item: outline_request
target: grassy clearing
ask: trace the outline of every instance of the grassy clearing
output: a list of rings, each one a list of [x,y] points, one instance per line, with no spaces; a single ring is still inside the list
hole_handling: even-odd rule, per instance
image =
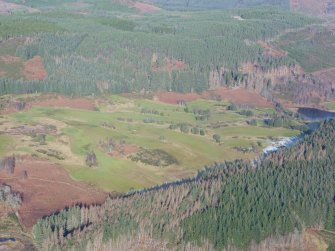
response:
[[[10,136],[0,134],[0,156],[4,156],[11,148],[11,146],[13,142],[11,138],[12,137],[8,137]]]
[[[223,136],[230,137],[234,136],[245,137],[260,137],[258,138],[267,137],[291,137],[296,135],[300,133],[299,132],[294,130],[283,128],[270,128],[254,126],[235,126],[233,127],[227,127],[216,130],[215,131]]]
[[[91,183],[107,191],[127,191],[133,188],[137,189],[163,183],[164,182],[191,176],[200,168],[215,161],[232,160],[236,158],[248,159],[254,158],[270,138],[297,135],[298,131],[281,128],[267,128],[247,125],[246,120],[253,118],[261,120],[262,116],[271,112],[267,109],[254,110],[251,118],[237,113],[240,111],[228,111],[226,102],[200,100],[187,104],[188,112],[183,111],[185,107],[176,105],[169,105],[147,99],[133,99],[117,96],[99,98],[99,111],[91,111],[66,108],[34,107],[28,111],[11,114],[7,118],[12,125],[23,124],[32,126],[41,125],[51,125],[58,129],[55,135],[47,135],[45,145],[41,145],[31,140],[29,135],[15,137],[15,141],[23,142],[14,150],[47,158],[53,162],[58,163],[65,167],[74,179]],[[120,154],[109,155],[106,149],[99,144],[107,139],[111,139],[118,144],[122,141],[127,145],[135,146],[139,149],[160,150],[173,157],[177,162],[168,166],[162,167],[147,165],[139,161],[132,161],[129,155]],[[182,133],[179,129],[171,130],[169,126],[178,123],[185,123],[191,128],[198,127],[204,129],[205,135]],[[85,157],[87,152],[92,150],[96,153],[99,166],[91,168],[85,165]],[[205,110],[209,108],[211,114],[209,120],[197,120],[192,108]],[[53,151],[58,151],[60,156],[65,156],[64,160],[43,154],[43,150],[48,152]],[[218,134],[223,138],[219,144],[213,140],[213,134]],[[239,149],[253,147],[253,151],[243,152]],[[4,152],[6,152],[5,143],[0,143]],[[223,124],[225,126],[213,127],[217,124]],[[145,122],[149,118],[153,121]]]
[[[329,102],[331,103],[326,103],[325,106],[329,109],[331,110],[335,110],[335,102]]]

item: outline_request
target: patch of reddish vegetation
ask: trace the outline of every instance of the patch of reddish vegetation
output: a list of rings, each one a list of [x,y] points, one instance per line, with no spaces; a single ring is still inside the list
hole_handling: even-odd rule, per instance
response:
[[[332,1],[330,0],[290,0],[290,8],[293,10],[300,11],[315,15],[319,15],[326,14],[327,12],[328,7],[331,5]]]
[[[10,55],[4,55],[6,56],[2,56],[1,59],[4,63],[9,64],[13,64],[22,62],[23,60],[19,57],[14,56]]]
[[[263,41],[258,41],[258,44],[262,47],[264,51],[263,54],[268,57],[282,57],[288,54],[285,51],[275,48],[268,43]]]
[[[10,185],[14,191],[19,192],[23,195],[23,201],[19,211],[23,224],[29,228],[33,226],[39,218],[51,214],[68,206],[71,206],[77,203],[88,204],[86,205],[103,203],[107,196],[107,194],[87,184],[81,182],[77,182],[71,179],[66,171],[59,166],[45,161],[41,161],[27,157],[17,163],[15,170],[13,174],[8,174],[2,170],[0,173],[0,182]]]
[[[139,148],[138,146],[134,145],[117,145],[113,151],[109,153],[110,156],[115,157],[119,157],[120,155],[127,156],[135,153],[138,152]]]
[[[313,75],[314,76],[320,79],[322,82],[327,83],[332,83],[334,81],[335,77],[335,67],[333,68],[329,68],[314,72]]]
[[[166,59],[166,65],[160,70],[170,72],[174,70],[184,70],[188,67],[187,66],[185,62],[181,60],[171,59]]]
[[[0,14],[8,14],[12,11],[21,9],[26,11],[30,13],[34,13],[39,12],[39,10],[32,8],[26,7],[26,6],[13,3],[8,3],[2,0],[0,0]]]
[[[4,72],[6,71],[0,70],[0,77],[2,77],[6,75],[8,73]]]
[[[249,106],[266,108],[269,107],[273,107],[272,103],[268,101],[263,97],[259,94],[247,90],[242,88],[235,89],[221,88],[216,89],[218,90],[210,91],[210,92],[216,95],[218,95],[223,99],[239,105],[245,105]]]
[[[0,217],[7,216],[7,214],[12,212],[13,211],[10,207],[9,209],[9,206],[4,203],[1,203],[0,201]]]
[[[151,4],[145,3],[137,2],[133,4],[133,7],[140,11],[144,13],[152,13],[157,12],[161,10],[160,8]]]
[[[42,80],[46,78],[47,76],[47,72],[43,64],[43,61],[41,57],[40,56],[36,56],[31,59],[25,62],[24,64],[24,68],[21,73],[26,79],[30,81],[37,80]]]
[[[157,72],[170,72],[176,70],[180,70],[178,71],[184,70],[187,68],[187,64],[183,61],[181,60],[165,58],[165,65],[159,67],[157,62],[158,60],[158,55],[155,53],[154,53],[151,60],[152,71]]]
[[[70,98],[62,96],[52,95],[44,95],[40,97],[35,101],[26,100],[25,103],[26,102],[24,109],[21,110],[26,111],[30,109],[34,106],[49,107],[60,107],[76,109],[87,110],[94,111],[96,108],[95,101],[92,99],[82,97],[78,98]],[[0,114],[9,114],[14,113],[19,111],[16,106],[16,102],[9,102],[1,111],[0,109]]]
[[[80,98],[70,98],[62,96],[51,96],[53,97],[43,99],[43,100],[32,102],[29,104],[32,106],[53,107],[66,107],[75,109],[90,110],[95,110],[96,106],[94,100],[87,98],[82,97]]]
[[[222,88],[218,88],[218,89],[205,92],[200,94],[194,93],[183,93],[167,92],[163,92],[157,93],[155,97],[160,101],[165,103],[172,104],[179,104],[183,102],[189,102],[194,101],[200,99],[208,99],[220,97],[220,98],[236,104],[241,105],[255,107],[260,107],[264,108],[269,107],[273,107],[272,103],[268,101],[263,97],[255,92],[251,92],[242,88],[234,89]]]

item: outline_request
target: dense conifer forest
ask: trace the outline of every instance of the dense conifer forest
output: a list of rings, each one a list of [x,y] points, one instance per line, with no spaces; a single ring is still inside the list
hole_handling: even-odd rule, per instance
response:
[[[275,8],[261,9],[214,10],[203,12],[172,12],[170,16],[164,13],[134,18],[130,12],[126,18],[117,17],[120,12],[96,11],[90,16],[68,13],[62,10],[50,13],[42,13],[33,16],[30,14],[15,16],[0,17],[0,41],[18,40],[14,55],[26,60],[31,60],[35,57],[41,57],[47,74],[46,78],[29,80],[6,74],[0,80],[0,94],[43,92],[55,92],[70,95],[83,95],[163,90],[182,92],[200,92],[212,87],[214,81],[211,77],[219,73],[220,85],[225,86],[241,85],[249,76],[240,69],[243,64],[249,62],[255,63],[263,71],[274,70],[283,65],[291,67],[296,64],[295,60],[284,55],[280,57],[264,55],[264,50],[257,42],[274,37],[287,29],[299,28],[318,21],[313,18],[291,13]]]

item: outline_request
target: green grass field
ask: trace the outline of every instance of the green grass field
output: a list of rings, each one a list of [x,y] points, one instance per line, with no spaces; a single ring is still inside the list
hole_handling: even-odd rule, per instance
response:
[[[330,110],[335,110],[335,102],[328,102],[330,103],[326,103],[325,106]]]
[[[185,112],[185,107],[177,105],[170,105],[147,99],[131,99],[119,96],[110,96],[99,99],[97,111],[92,111],[55,107],[35,107],[23,112],[19,112],[8,115],[2,119],[6,122],[1,129],[23,125],[31,126],[44,125],[52,126],[57,129],[57,133],[46,137],[44,145],[38,145],[31,135],[22,135],[10,137],[1,134],[0,152],[2,156],[9,152],[32,154],[48,159],[53,162],[61,164],[75,180],[81,180],[95,185],[106,191],[125,191],[147,187],[178,179],[192,176],[205,165],[225,160],[232,160],[237,158],[248,159],[254,158],[268,142],[270,138],[287,137],[299,134],[298,131],[282,128],[267,128],[260,126],[250,126],[245,122],[252,118],[261,121],[263,116],[270,113],[272,109],[255,109],[253,117],[248,117],[238,114],[239,111],[227,111],[228,103],[224,102],[205,100],[194,101],[187,104],[189,112]],[[176,159],[178,163],[163,167],[150,165],[132,161],[130,156],[140,149],[154,150],[159,149]],[[134,146],[137,150],[131,154],[121,153],[114,155],[109,155],[107,150],[100,146],[100,142],[110,138],[117,142],[124,141],[126,146]],[[190,128],[203,128],[205,135],[182,132],[178,129],[169,129],[170,124],[186,124]],[[95,152],[98,163],[98,167],[90,167],[85,164],[85,155],[91,150]],[[209,119],[204,121],[196,120],[193,109],[207,109],[211,112]],[[41,153],[41,149],[58,151],[64,159],[58,159]],[[249,148],[254,146],[253,151],[241,152],[236,148]],[[221,142],[216,142],[212,139],[214,134],[220,134]],[[11,141],[16,147],[7,148]],[[218,129],[214,126],[218,124],[223,124]],[[144,123],[149,118],[151,123]]]

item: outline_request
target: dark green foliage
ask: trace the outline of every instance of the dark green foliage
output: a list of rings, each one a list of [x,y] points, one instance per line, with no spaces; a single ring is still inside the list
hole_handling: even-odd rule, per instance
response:
[[[141,111],[141,113],[146,114],[152,114],[157,115],[164,116],[164,112],[161,112],[155,109],[142,108]]]
[[[205,109],[205,110],[203,109],[195,108],[194,107],[193,112],[195,116],[195,119],[198,120],[204,121],[209,120],[211,113],[209,109]]]
[[[97,166],[98,164],[97,158],[95,153],[93,152],[95,151],[89,151],[91,152],[87,152],[85,161],[86,165],[88,165],[90,167]]]
[[[214,141],[218,143],[222,142],[221,141],[221,136],[217,134],[214,134],[213,137]]]
[[[99,23],[100,23],[104,25],[110,26],[114,28],[126,31],[133,31],[136,25],[133,21],[125,20],[127,19],[113,18],[101,18],[97,19]]]
[[[240,110],[242,111],[238,112],[239,114],[245,116],[249,117],[254,115],[252,111],[250,110]]]
[[[233,111],[237,111],[238,109],[237,105],[235,104],[230,104],[227,108],[227,110]]]
[[[38,33],[47,32],[53,32],[65,30],[59,26],[53,23],[44,21],[38,19],[10,18],[6,17],[2,17],[0,20],[0,41],[2,40],[6,40],[12,37],[22,36],[29,35],[33,35]]]
[[[88,95],[97,94],[164,90],[182,92],[200,92],[208,89],[210,80],[210,74],[221,67],[225,68],[225,78],[221,81],[223,86],[232,86],[244,82],[247,76],[239,71],[239,66],[246,62],[253,62],[265,70],[272,69],[282,65],[290,65],[295,63],[288,57],[273,58],[269,57],[264,57],[262,48],[255,42],[278,35],[283,29],[300,27],[315,21],[315,20],[273,9],[240,10],[191,12],[186,16],[181,13],[174,13],[172,18],[164,13],[150,16],[119,18],[105,13],[104,17],[98,17],[94,14],[90,15],[72,15],[62,12],[41,13],[37,18],[28,15],[22,16],[22,20],[16,17],[0,17],[0,23],[8,25],[4,37],[37,34],[32,36],[31,42],[23,44],[17,48],[17,55],[27,59],[37,55],[42,57],[48,76],[45,80],[38,82],[0,78],[0,94],[14,93],[55,92],[70,95]],[[181,68],[168,66],[177,61],[182,62],[186,65]],[[95,6],[99,4],[107,5],[107,1],[99,1],[89,3]],[[245,21],[234,20],[234,15],[246,17]],[[152,59],[157,56],[157,69],[153,68]],[[200,120],[205,117],[199,116]]]
[[[143,121],[145,123],[156,123],[156,120],[153,118],[144,118]]]
[[[276,115],[271,119],[266,119],[264,120],[264,124],[271,127],[279,127],[292,128],[296,128],[297,126],[297,129],[300,128],[300,125],[295,125],[293,119],[287,116],[283,115],[279,116],[280,115]]]
[[[171,155],[163,150],[159,149],[149,150],[145,149],[141,149],[140,151],[133,156],[131,156],[131,160],[134,161],[139,161],[145,164],[146,164],[159,167],[164,167],[169,166],[174,164],[178,164],[178,161]]]
[[[179,130],[181,132],[186,134],[191,132],[193,134],[201,134],[199,135],[203,136],[205,135],[205,131],[204,129],[197,126],[192,126],[191,124],[183,123],[180,123],[176,124],[171,124],[169,125],[169,129],[174,130]]]
[[[120,236],[134,234],[138,229],[138,224],[129,214],[125,213],[121,213],[116,220],[116,218],[106,218],[106,220],[103,225],[103,241],[108,242],[110,239],[115,240]]]
[[[88,34],[80,34],[82,35],[72,34],[63,33],[61,34],[44,34],[39,36],[38,40],[31,44],[23,46],[18,47],[16,53],[19,56],[25,59],[29,59],[37,55],[39,55],[45,58],[49,59],[50,56],[54,57],[56,56],[61,57],[71,53],[76,50],[76,49],[85,38]]]
[[[328,251],[335,251],[335,242],[331,242],[328,247],[327,250]]]
[[[335,41],[333,34],[326,28],[317,26],[303,30],[298,32],[294,32],[286,34],[281,37],[278,42],[278,46],[287,51],[288,51],[290,57],[294,59],[308,72],[312,72],[320,70],[320,69],[334,67],[335,65],[335,60],[333,56],[335,52],[335,49],[333,45]]]
[[[326,175],[334,175],[333,166],[334,162],[330,162],[326,160],[322,160],[314,163],[309,163],[305,161],[297,162],[289,162],[285,164],[285,168],[279,170],[271,162],[264,165],[262,170],[258,172],[252,172],[246,175],[232,177],[221,196],[223,202],[231,201],[228,203],[223,203],[215,207],[198,213],[186,219],[181,223],[185,231],[185,240],[197,241],[200,239],[204,240],[209,239],[219,250],[230,244],[244,249],[253,240],[258,242],[267,237],[270,233],[282,235],[288,234],[296,228],[300,229],[302,225],[296,217],[295,212],[299,215],[300,220],[309,226],[325,221],[324,208],[327,204],[331,205],[331,201],[334,191],[330,182]],[[311,178],[314,182],[310,182],[308,188],[304,188],[307,182],[300,178],[307,176]],[[294,187],[289,187],[285,184],[295,184]],[[322,194],[321,198],[317,194]],[[307,201],[306,197],[311,197]]]

